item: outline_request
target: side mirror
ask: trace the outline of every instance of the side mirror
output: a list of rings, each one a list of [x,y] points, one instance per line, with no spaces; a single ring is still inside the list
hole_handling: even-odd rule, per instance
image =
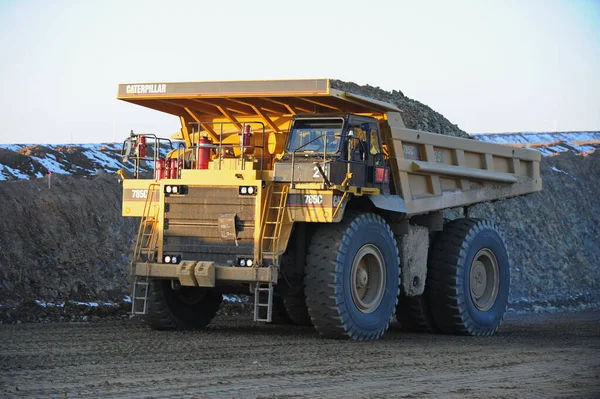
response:
[[[122,152],[122,161],[123,163],[127,162],[128,159],[131,154],[132,150],[133,143],[132,142],[132,138],[127,138],[125,141],[124,148]]]

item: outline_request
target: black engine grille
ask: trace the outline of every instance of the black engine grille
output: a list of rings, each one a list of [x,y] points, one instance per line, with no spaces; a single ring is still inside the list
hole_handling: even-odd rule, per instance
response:
[[[238,187],[224,186],[189,186],[187,195],[173,195],[165,197],[165,208],[164,253],[169,254],[182,254],[182,260],[214,261],[225,265],[229,260],[235,263],[237,256],[252,257],[254,249],[255,213],[255,206],[256,198],[252,196],[242,196],[238,194]],[[237,243],[232,239],[222,240],[217,219],[223,214],[236,214]]]

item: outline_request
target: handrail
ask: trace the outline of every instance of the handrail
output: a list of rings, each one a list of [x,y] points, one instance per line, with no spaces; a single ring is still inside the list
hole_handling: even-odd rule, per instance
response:
[[[145,223],[148,219],[150,215],[155,192],[159,192],[158,188],[161,186],[157,183],[151,183],[148,187],[148,192],[147,196],[145,200],[144,207],[138,230],[132,263],[134,263],[139,260],[145,233],[147,227]],[[148,236],[148,242],[150,245],[155,231],[156,221],[153,221],[150,232]]]
[[[223,148],[231,148],[240,147],[242,164],[242,169],[245,169],[245,164],[246,160],[244,156],[246,148],[261,149],[260,166],[260,170],[264,170],[265,144],[266,127],[264,123],[260,121],[252,121],[248,122],[189,122],[190,125],[196,125],[198,128],[198,141],[194,146],[193,142],[191,147],[198,147],[200,136],[200,127],[203,125],[219,125],[219,145],[211,145],[210,148],[218,148],[219,158],[218,170],[221,170],[222,160]],[[254,145],[249,146],[229,144],[223,146],[223,125],[240,125],[238,124],[248,125],[259,124],[262,128],[262,142],[260,146]]]
[[[173,148],[173,144],[171,140],[167,138],[162,138],[150,133],[144,134],[135,134],[131,130],[130,136],[123,141],[121,154],[124,162],[130,159],[133,159],[134,169],[134,178],[138,179],[139,177],[140,161],[152,161],[153,165],[152,164],[153,169],[156,165],[156,161],[160,156],[161,143],[168,142],[171,151]],[[139,139],[139,137],[149,138],[153,140],[153,153],[152,157],[140,157],[136,150],[135,156],[130,156],[131,147],[129,147],[126,154],[126,144],[133,145],[133,138]]]
[[[262,261],[263,257],[264,236],[265,234],[268,209],[271,200],[271,196],[275,186],[275,184],[269,184],[263,192],[265,199],[261,210],[260,231],[260,241],[258,246],[259,248],[257,261]]]
[[[185,167],[186,162],[185,161],[185,155],[186,151],[185,144],[181,142],[179,142],[176,149],[177,153],[177,165],[179,165],[181,161],[181,168],[178,167],[179,179],[181,176],[181,171],[186,168]]]

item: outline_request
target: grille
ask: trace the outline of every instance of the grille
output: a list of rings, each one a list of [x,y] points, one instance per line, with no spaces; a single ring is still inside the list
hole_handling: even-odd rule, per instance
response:
[[[184,260],[209,261],[225,264],[229,261],[234,262],[238,256],[252,257],[254,251],[255,207],[256,198],[252,196],[239,196],[238,187],[224,186],[199,187],[189,186],[187,195],[165,197],[165,209],[164,252],[182,254]],[[237,247],[234,240],[221,238],[218,222],[219,217],[223,214],[236,214]]]

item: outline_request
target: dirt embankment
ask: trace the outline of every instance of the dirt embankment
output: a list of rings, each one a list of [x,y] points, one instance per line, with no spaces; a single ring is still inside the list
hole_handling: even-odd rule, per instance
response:
[[[0,182],[0,302],[19,299],[58,302],[66,300],[107,300],[122,299],[127,289],[127,259],[137,226],[132,218],[122,218],[120,201],[121,189],[114,176],[88,177],[55,176],[49,189],[47,179],[8,181]]]

